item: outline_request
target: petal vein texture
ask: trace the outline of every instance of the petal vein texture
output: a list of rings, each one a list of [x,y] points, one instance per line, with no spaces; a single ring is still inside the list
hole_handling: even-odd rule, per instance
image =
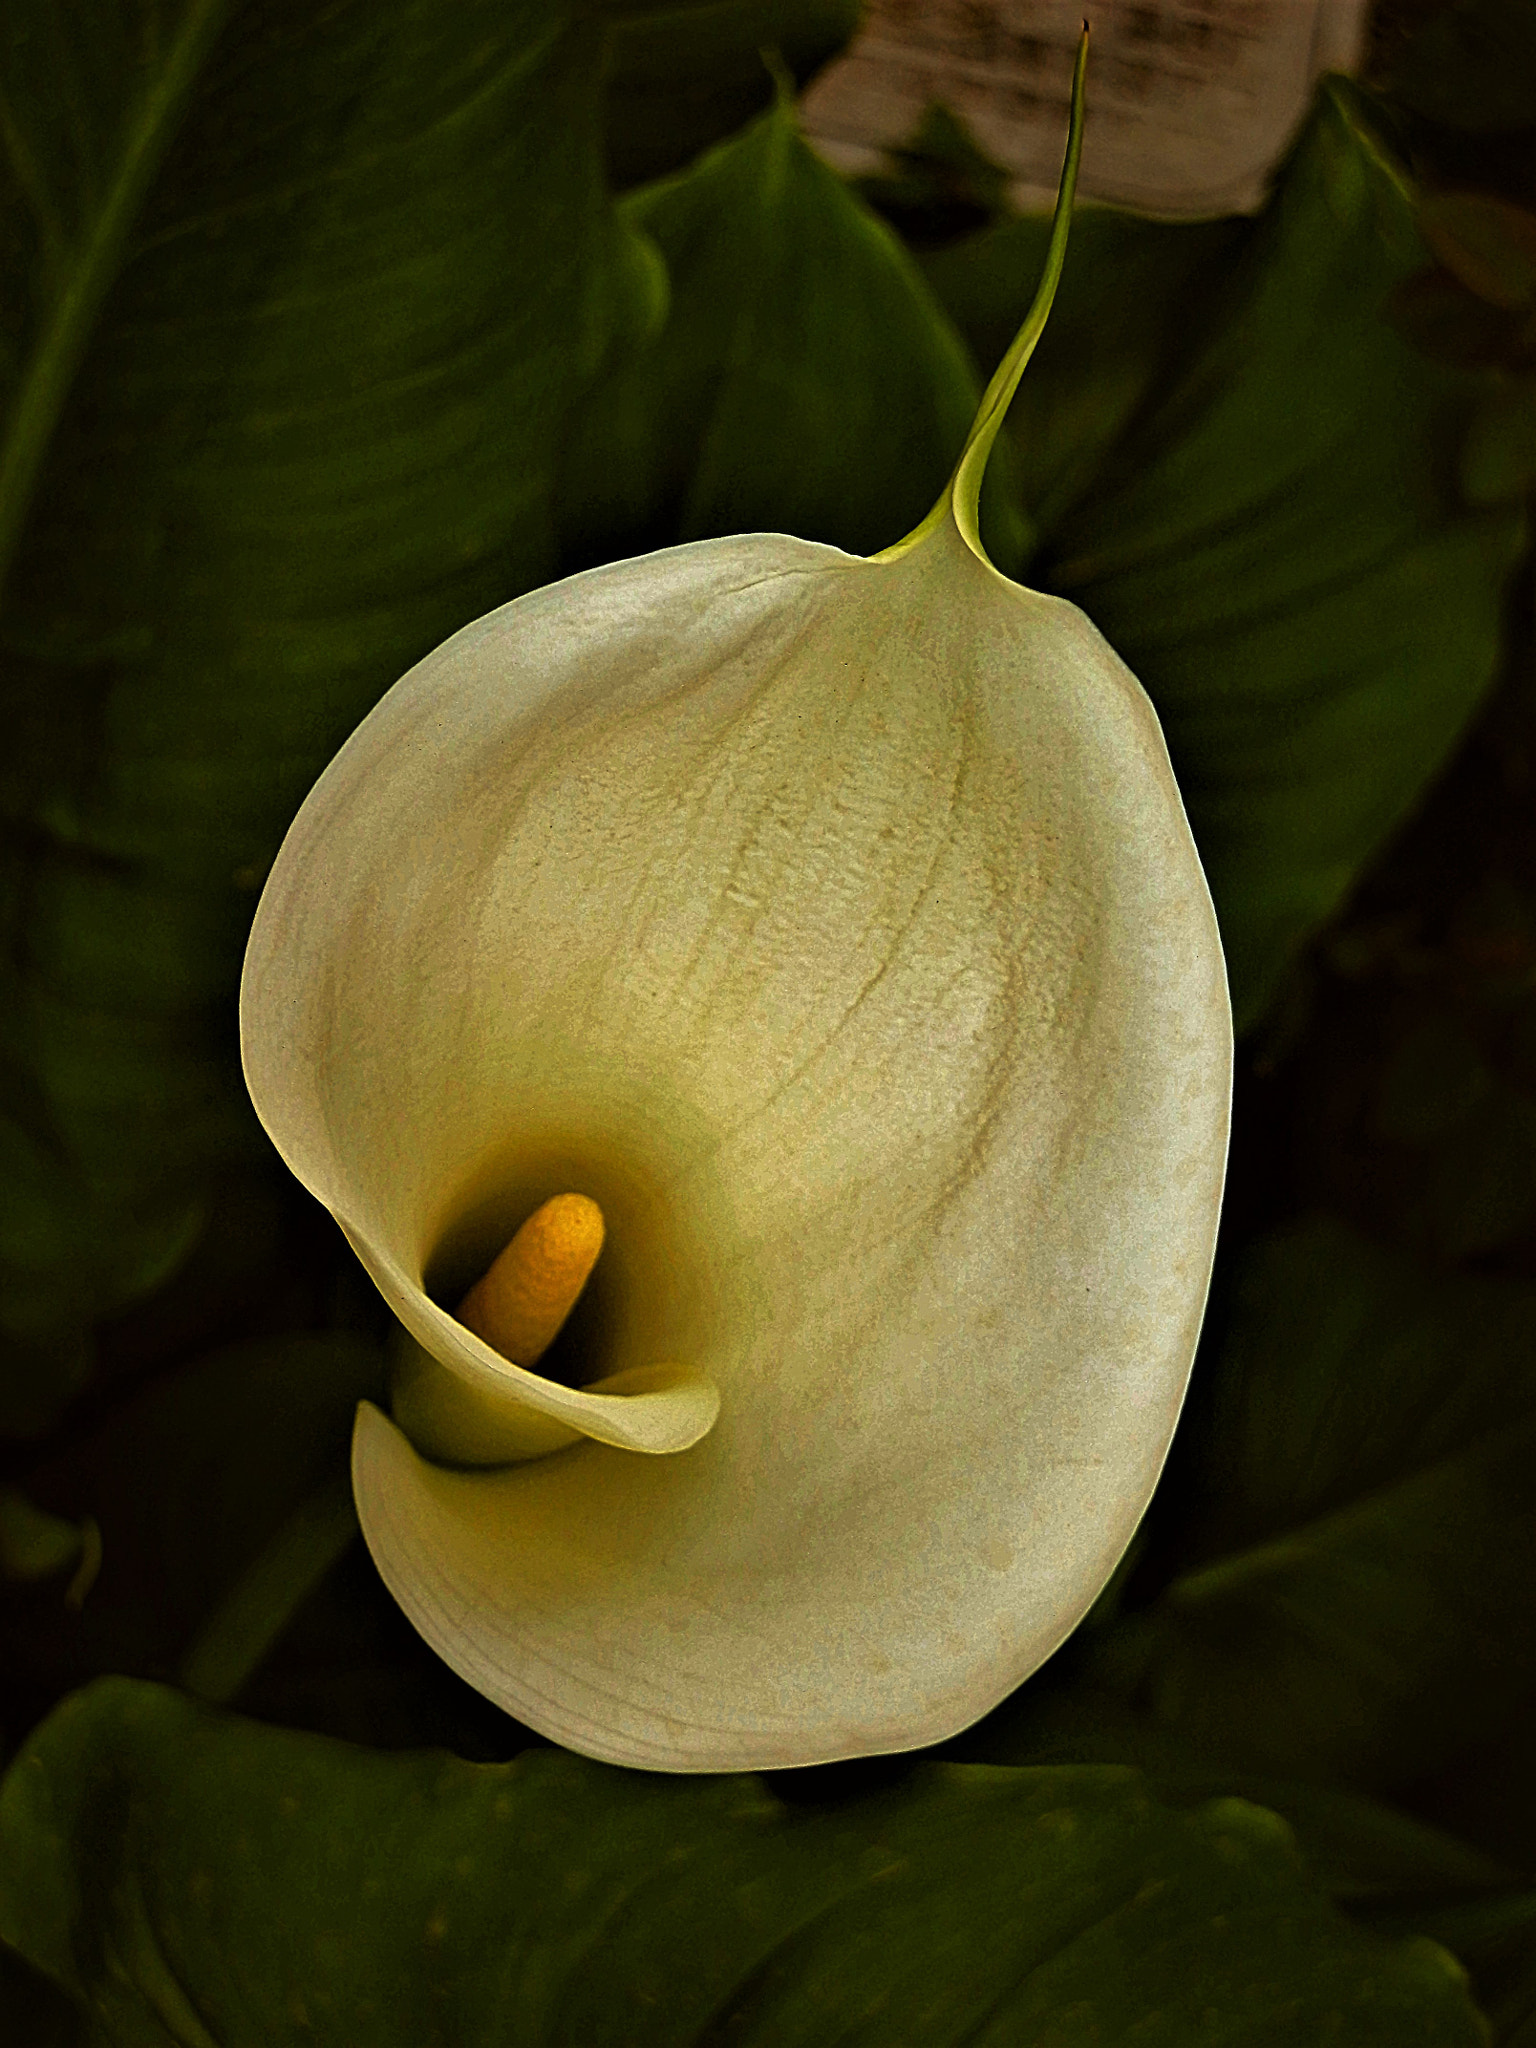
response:
[[[801,1764],[936,1742],[985,1713],[1058,1647],[1109,1577],[1149,1499],[1177,1419],[1203,1313],[1224,1172],[1231,1060],[1225,972],[1209,897],[1154,714],[1136,681],[1080,611],[998,576],[947,514],[917,545],[872,561],[776,534],[701,542],[577,575],[467,626],[396,685],[320,779],[286,839],[255,923],[241,1003],[245,1066],[257,1109],[295,1173],[334,1212],[424,1359],[486,1417],[484,1456],[427,1457],[381,1409],[363,1406],[353,1447],[357,1508],[378,1569],[419,1631],[473,1686],[555,1741],[614,1762],[682,1772]],[[569,1187],[602,1204],[608,1243],[573,1327],[566,1372],[509,1365],[447,1309],[539,1202]]]

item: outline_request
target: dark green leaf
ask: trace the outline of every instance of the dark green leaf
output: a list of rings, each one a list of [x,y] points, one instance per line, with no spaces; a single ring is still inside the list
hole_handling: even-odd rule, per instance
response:
[[[1461,479],[1468,500],[1480,504],[1495,504],[1527,494],[1536,484],[1536,377],[1528,375],[1520,381],[1511,379],[1474,417],[1463,453]]]
[[[0,1933],[89,2005],[99,2040],[134,2048],[194,2042],[248,2048],[330,2039],[358,2048],[503,2041],[585,2048],[671,2043],[1003,2048],[1003,2043],[1185,2048],[1200,2037],[1234,2044],[1476,2044],[1485,2037],[1448,1956],[1428,1943],[1389,1944],[1350,1928],[1303,1877],[1282,1822],[1237,1799],[1174,1813],[1150,1801],[1135,1774],[1110,1768],[1014,1771],[926,1765],[897,1789],[833,1808],[786,1807],[753,1779],[661,1780],[543,1751],[494,1768],[428,1755],[384,1757],[217,1716],[157,1688],[110,1680],[65,1703],[12,1767],[0,1792]]]
[[[1393,1049],[1382,1070],[1377,1087],[1376,1128],[1382,1137],[1412,1145],[1436,1141],[1460,1125],[1487,1097],[1495,1084],[1477,1045],[1466,1030],[1450,1019],[1435,1017],[1410,1030]]]
[[[1196,1558],[1151,1606],[1113,1625],[1087,1655],[1098,1680],[1203,1756],[1258,1769],[1387,1786],[1435,1769],[1471,1740],[1491,1737],[1536,1686],[1536,1626],[1529,1595],[1536,1578],[1536,1382],[1529,1334],[1536,1325],[1536,1287],[1515,1281],[1442,1279],[1372,1248],[1338,1225],[1318,1221],[1263,1244],[1247,1258],[1200,1438],[1187,1459],[1188,1482],[1202,1488],[1206,1512],[1189,1546]]]
[[[1169,228],[1126,220],[1073,239],[1054,323],[1028,376],[1017,426],[1028,504],[1044,531],[1032,579],[1081,603],[1140,677],[1157,703],[1221,918],[1239,1024],[1255,1021],[1300,941],[1328,914],[1443,761],[1491,680],[1499,648],[1502,595],[1521,529],[1513,513],[1469,511],[1457,497],[1456,452],[1481,385],[1423,360],[1384,317],[1393,291],[1424,262],[1407,193],[1328,88],[1263,216],[1249,227]],[[958,256],[930,266],[943,295],[977,291]]]
[[[310,1337],[245,1344],[182,1368],[113,1408],[93,1435],[39,1471],[33,1485],[41,1501],[100,1528],[101,1571],[77,1614],[57,1599],[30,1602],[11,1618],[4,1657],[13,1685],[29,1683],[45,1696],[98,1671],[118,1669],[168,1675],[187,1659],[187,1681],[227,1696],[237,1690],[355,1529],[346,1482],[349,1435],[358,1399],[379,1395],[383,1365],[378,1347],[350,1337]]]
[[[0,2039],[19,2048],[80,2048],[84,2034],[84,2021],[76,2006],[43,1977],[10,1951],[0,1947]]]
[[[1517,1868],[1386,1804],[1344,1789],[1211,1763],[1175,1732],[1152,1724],[1110,1696],[1081,1685],[1052,1683],[1048,1674],[946,1748],[945,1754],[968,1761],[1022,1765],[1125,1763],[1144,1769],[1154,1797],[1181,1805],[1217,1797],[1241,1797],[1276,1812],[1292,1827],[1307,1864],[1351,1918],[1380,1932],[1424,1935],[1449,1947],[1470,1970],[1476,1995],[1494,2016],[1496,2043],[1525,2039],[1509,2029],[1536,2014],[1536,1981],[1528,1966],[1536,1947],[1536,1894]],[[1500,1804],[1507,1795],[1508,1774],[1496,1771],[1486,1790]]]
[[[1495,2048],[1536,2048],[1536,1912],[1529,1901],[1525,1923],[1515,1930],[1504,1954],[1500,1956],[1489,2007]]]
[[[1,1709],[19,1732],[68,1690],[106,1670],[169,1678],[275,1719],[390,1747],[435,1742],[477,1757],[505,1757],[528,1743],[528,1733],[473,1692],[428,1650],[384,1589],[356,1533],[346,1472],[356,1400],[381,1396],[382,1356],[371,1341],[334,1334],[248,1342],[192,1361],[112,1405],[95,1431],[39,1467],[32,1483],[39,1502],[99,1527],[102,1570],[78,1610],[68,1604],[62,1578],[0,1603],[0,1667],[8,1680]]]
[[[673,285],[668,323],[650,348],[588,399],[562,465],[562,516],[569,561],[585,561],[718,533],[782,530],[868,554],[901,538],[928,511],[958,457],[979,393],[964,348],[896,239],[807,147],[785,102],[710,155],[694,171],[626,201],[626,218],[660,246]]]
[[[1306,1860],[1336,1901],[1357,1917],[1387,1918],[1411,1927],[1413,1911],[1507,1896],[1518,1877],[1514,1867],[1392,1806],[1346,1789],[1212,1762],[1177,1732],[1134,1712],[1124,1701],[1086,1684],[1054,1681],[1050,1673],[945,1747],[945,1754],[959,1760],[1008,1765],[1123,1764],[1143,1770],[1157,1797],[1183,1804],[1221,1796],[1239,1796],[1279,1813],[1295,1831]]]
[[[1009,217],[1009,173],[987,155],[964,122],[940,101],[929,103],[907,141],[886,152],[890,169],[858,178],[856,188],[914,250],[941,248]],[[989,360],[1000,360],[1012,335],[1004,335]]]
[[[1536,127],[1536,13],[1526,0],[1443,0],[1424,12],[1415,29],[1401,34],[1387,71],[1387,91],[1403,104],[1447,127],[1482,134]]]
[[[0,1485],[0,1582],[25,1583],[49,1579],[76,1568],[90,1542],[86,1528],[42,1510],[17,1488]]]
[[[1422,1805],[1440,1825],[1450,1828],[1514,1869],[1525,1872],[1528,1882],[1536,1879],[1536,1753],[1529,1739],[1531,1703],[1493,1741],[1481,1736],[1462,1750],[1448,1769],[1438,1772],[1433,1780],[1416,1788]]]
[[[674,172],[705,148],[718,143],[770,104],[775,91],[764,53],[772,50],[801,85],[846,43],[857,27],[860,0],[712,0],[712,4],[654,8],[643,19],[618,21],[612,36],[606,106],[607,157],[611,176],[620,189]]]
[[[0,58],[8,125],[1,174],[9,405],[0,419],[0,536],[18,542],[0,633],[6,745],[0,783],[6,937],[0,1007],[0,1176],[9,1197],[0,1236],[1,1326],[35,1352],[158,1282],[196,1240],[210,1167],[260,1148],[235,1067],[231,1001],[244,932],[267,861],[307,784],[379,691],[450,628],[553,572],[553,466],[566,409],[605,357],[656,309],[655,262],[613,217],[601,185],[601,22],[530,0],[350,0],[322,9],[286,0],[253,11],[195,1],[62,8],[37,0],[16,12]]]

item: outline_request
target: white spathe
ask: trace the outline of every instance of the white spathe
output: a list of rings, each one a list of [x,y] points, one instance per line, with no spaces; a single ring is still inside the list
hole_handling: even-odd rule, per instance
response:
[[[549,1737],[605,1760],[675,1771],[794,1765],[935,1742],[984,1714],[1064,1640],[1109,1577],[1152,1493],[1181,1405],[1206,1295],[1225,1161],[1232,1042],[1222,957],[1209,897],[1155,716],[1138,683],[1079,611],[999,576],[949,509],[884,559],[767,534],[699,543],[589,572],[523,598],[460,632],[392,689],[324,774],[289,832],[259,908],[241,997],[244,1059],[256,1108],[294,1171],[332,1211],[420,1347],[412,1387],[441,1388],[445,1433],[416,1427],[433,1463],[377,1408],[359,1412],[353,1472],[362,1528],[384,1579],[425,1639],[476,1688]],[[578,1391],[506,1363],[444,1310],[541,1200],[568,1187],[595,1197],[609,1219],[585,1366],[608,1390]]]

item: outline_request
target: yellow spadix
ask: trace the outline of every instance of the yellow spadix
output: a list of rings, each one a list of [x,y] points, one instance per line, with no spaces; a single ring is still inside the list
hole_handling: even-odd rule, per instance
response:
[[[1060,273],[1081,124],[1081,76],[1047,276],[938,507],[909,539],[870,561],[776,534],[703,542],[602,568],[534,593],[465,628],[390,691],[321,778],[287,836],[255,920],[242,997],[243,1054],[255,1105],[291,1167],[335,1213],[405,1328],[390,1417],[365,1404],[353,1444],[357,1510],[379,1570],[421,1633],[470,1683],[551,1738],[615,1762],[684,1771],[799,1764],[938,1741],[992,1707],[1071,1632],[1114,1567],[1151,1495],[1179,1411],[1203,1310],[1225,1165],[1231,1021],[1216,922],[1154,713],[1136,681],[1079,611],[998,575],[976,532],[981,470]],[[577,1190],[607,1219],[603,1253],[544,1368],[480,1308],[499,1252],[544,1202]]]
[[[457,1319],[508,1359],[529,1367],[537,1364],[565,1322],[593,1270],[606,1232],[600,1207],[587,1196],[566,1193],[547,1200],[521,1225],[508,1245],[458,1304]]]

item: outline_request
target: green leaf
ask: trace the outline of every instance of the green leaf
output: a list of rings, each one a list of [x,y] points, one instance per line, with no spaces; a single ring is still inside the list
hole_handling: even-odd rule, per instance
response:
[[[1185,1484],[1205,1510],[1185,1550],[1193,1559],[1150,1607],[1127,1615],[1086,1652],[1089,1675],[1198,1754],[1229,1766],[1387,1787],[1441,1768],[1468,1742],[1493,1740],[1536,1687],[1536,1626],[1528,1594],[1536,1576],[1536,1388],[1529,1365],[1536,1287],[1516,1281],[1437,1278],[1321,1219],[1260,1243],[1240,1269],[1232,1317],[1198,1435],[1187,1449]]]
[[[560,471],[567,562],[588,562],[718,533],[781,530],[867,554],[900,539],[931,506],[959,456],[979,392],[965,349],[897,240],[805,145],[786,99],[684,176],[637,194],[624,204],[625,219],[659,246],[672,282],[670,317],[651,347],[612,377],[585,403]]]
[[[8,1949],[0,1948],[0,2038],[23,2048],[80,2048],[83,2041],[83,2020],[76,2005]]]
[[[963,1761],[1026,1765],[1127,1763],[1144,1770],[1153,1797],[1180,1806],[1218,1797],[1238,1797],[1271,1809],[1293,1829],[1306,1863],[1349,1918],[1383,1933],[1424,1935],[1452,1950],[1469,1970],[1475,1995],[1492,2016],[1497,2044],[1521,2040],[1516,2023],[1536,2016],[1536,1976],[1529,1970],[1536,1924],[1536,1896],[1515,1865],[1498,1860],[1440,1828],[1354,1791],[1212,1763],[1176,1733],[1151,1723],[1110,1696],[1082,1685],[1049,1681],[1031,1686],[949,1746],[944,1754]],[[1502,1804],[1508,1780],[1500,1774],[1489,1792]]]
[[[1492,2048],[1531,2048],[1536,2041],[1536,1891],[1527,1883],[1514,1882],[1476,1896],[1425,1903],[1410,1911],[1412,1929],[1453,1948],[1469,1968],[1477,1997],[1491,2023]],[[1410,1924],[1403,1915],[1398,1915],[1399,1924]]]
[[[0,1712],[20,1732],[66,1692],[105,1671],[166,1678],[264,1716],[361,1741],[400,1746],[435,1742],[477,1757],[505,1757],[529,1741],[526,1732],[464,1684],[430,1652],[384,1588],[356,1532],[348,1476],[351,1429],[359,1397],[381,1399],[383,1362],[375,1343],[336,1333],[246,1342],[195,1358],[115,1403],[94,1430],[38,1467],[29,1483],[41,1504],[99,1530],[101,1571],[81,1603],[71,1608],[62,1579],[0,1603],[0,1668],[7,1682]]]
[[[1447,127],[1481,135],[1520,130],[1536,125],[1536,17],[1526,0],[1444,0],[1432,9],[1413,11],[1423,16],[1410,32],[1402,25],[1386,71],[1386,89],[1402,104]]]
[[[643,18],[617,21],[611,37],[605,123],[608,168],[620,190],[672,173],[704,149],[722,141],[772,102],[775,88],[763,53],[772,50],[801,86],[849,41],[859,21],[859,0],[712,0],[712,4],[658,7]]]
[[[1495,393],[1475,417],[1462,455],[1461,483],[1470,502],[1492,505],[1528,493],[1536,483],[1536,377],[1518,381],[1512,380]]]
[[[1305,1858],[1336,1902],[1357,1918],[1418,1929],[1411,1916],[1444,1905],[1504,1898],[1518,1877],[1515,1866],[1390,1805],[1350,1790],[1212,1761],[1177,1730],[1155,1723],[1113,1695],[1070,1677],[1071,1653],[1061,1674],[1027,1686],[944,1749],[945,1756],[959,1761],[1009,1765],[1124,1764],[1144,1771],[1155,1796],[1181,1805],[1221,1796],[1238,1796],[1277,1812],[1294,1830]]]
[[[99,2040],[136,2048],[191,2042],[255,2048],[334,2038],[357,2048],[511,2040],[524,2044],[803,2044],[1140,2044],[1181,2048],[1202,2036],[1234,2044],[1478,2044],[1485,2036],[1450,1958],[1429,1943],[1387,1943],[1349,1927],[1301,1873],[1283,1823],[1241,1800],[1172,1813],[1149,1799],[1134,1773],[1113,1769],[997,1770],[925,1765],[898,1788],[834,1807],[787,1807],[757,1780],[658,1780],[543,1751],[491,1768],[428,1754],[380,1756],[215,1715],[157,1688],[109,1680],[64,1704],[13,1765],[0,1792],[0,1934],[87,2005]]]
[[[612,216],[601,178],[602,22],[530,0],[351,0],[323,9],[284,0],[253,13],[205,0],[60,8],[34,0],[1,50],[6,347],[0,360],[0,539],[17,543],[0,624],[0,685],[8,742],[0,775],[5,977],[0,992],[0,1171],[10,1196],[0,1231],[3,1327],[22,1350],[68,1354],[72,1329],[156,1285],[196,1241],[210,1169],[263,1151],[235,1067],[231,1001],[254,894],[292,810],[319,768],[383,688],[445,632],[554,571],[551,488],[563,418],[575,396],[658,308],[655,260]]]
[[[1536,1897],[1526,1894],[1523,1915],[1496,1946],[1490,1939],[1485,1947],[1484,1972],[1490,1983],[1488,2010],[1492,2023],[1495,2048],[1536,2048]]]
[[[857,178],[856,188],[913,250],[946,248],[980,228],[1008,219],[1010,174],[987,155],[964,122],[943,102],[933,101],[924,110],[911,134],[899,145],[884,152],[889,168]],[[1013,331],[1002,334],[983,360],[999,363],[1013,337]]]
[[[48,1579],[76,1567],[91,1543],[87,1528],[40,1509],[18,1489],[0,1484],[0,1583],[26,1583]]]
[[[314,1336],[241,1344],[163,1376],[112,1411],[94,1433],[38,1471],[33,1488],[44,1503],[99,1527],[101,1571],[75,1614],[56,1601],[30,1604],[10,1618],[3,1656],[10,1678],[47,1698],[97,1672],[117,1669],[167,1676],[181,1664],[185,1681],[210,1696],[233,1697],[356,1529],[346,1481],[351,1426],[358,1399],[381,1393],[382,1357],[378,1347],[357,1338]]]
[[[1158,707],[1221,918],[1239,1025],[1255,1022],[1302,939],[1329,914],[1444,761],[1491,680],[1499,650],[1502,592],[1521,532],[1513,511],[1470,511],[1456,496],[1456,452],[1481,383],[1421,359],[1385,317],[1392,292],[1424,262],[1407,194],[1331,88],[1325,90],[1264,215],[1246,228],[1223,222],[1185,229],[1122,220],[1073,237],[1055,318],[1031,372],[1016,426],[1028,505],[1044,532],[1030,578],[1079,602],[1140,677]],[[929,272],[957,312],[983,258],[975,251],[962,279],[959,257]]]
[[[1536,1874],[1536,1757],[1529,1739],[1529,1709],[1518,1714],[1496,1740],[1480,1739],[1467,1746],[1427,1789],[1437,1823],[1451,1829],[1516,1870]]]

